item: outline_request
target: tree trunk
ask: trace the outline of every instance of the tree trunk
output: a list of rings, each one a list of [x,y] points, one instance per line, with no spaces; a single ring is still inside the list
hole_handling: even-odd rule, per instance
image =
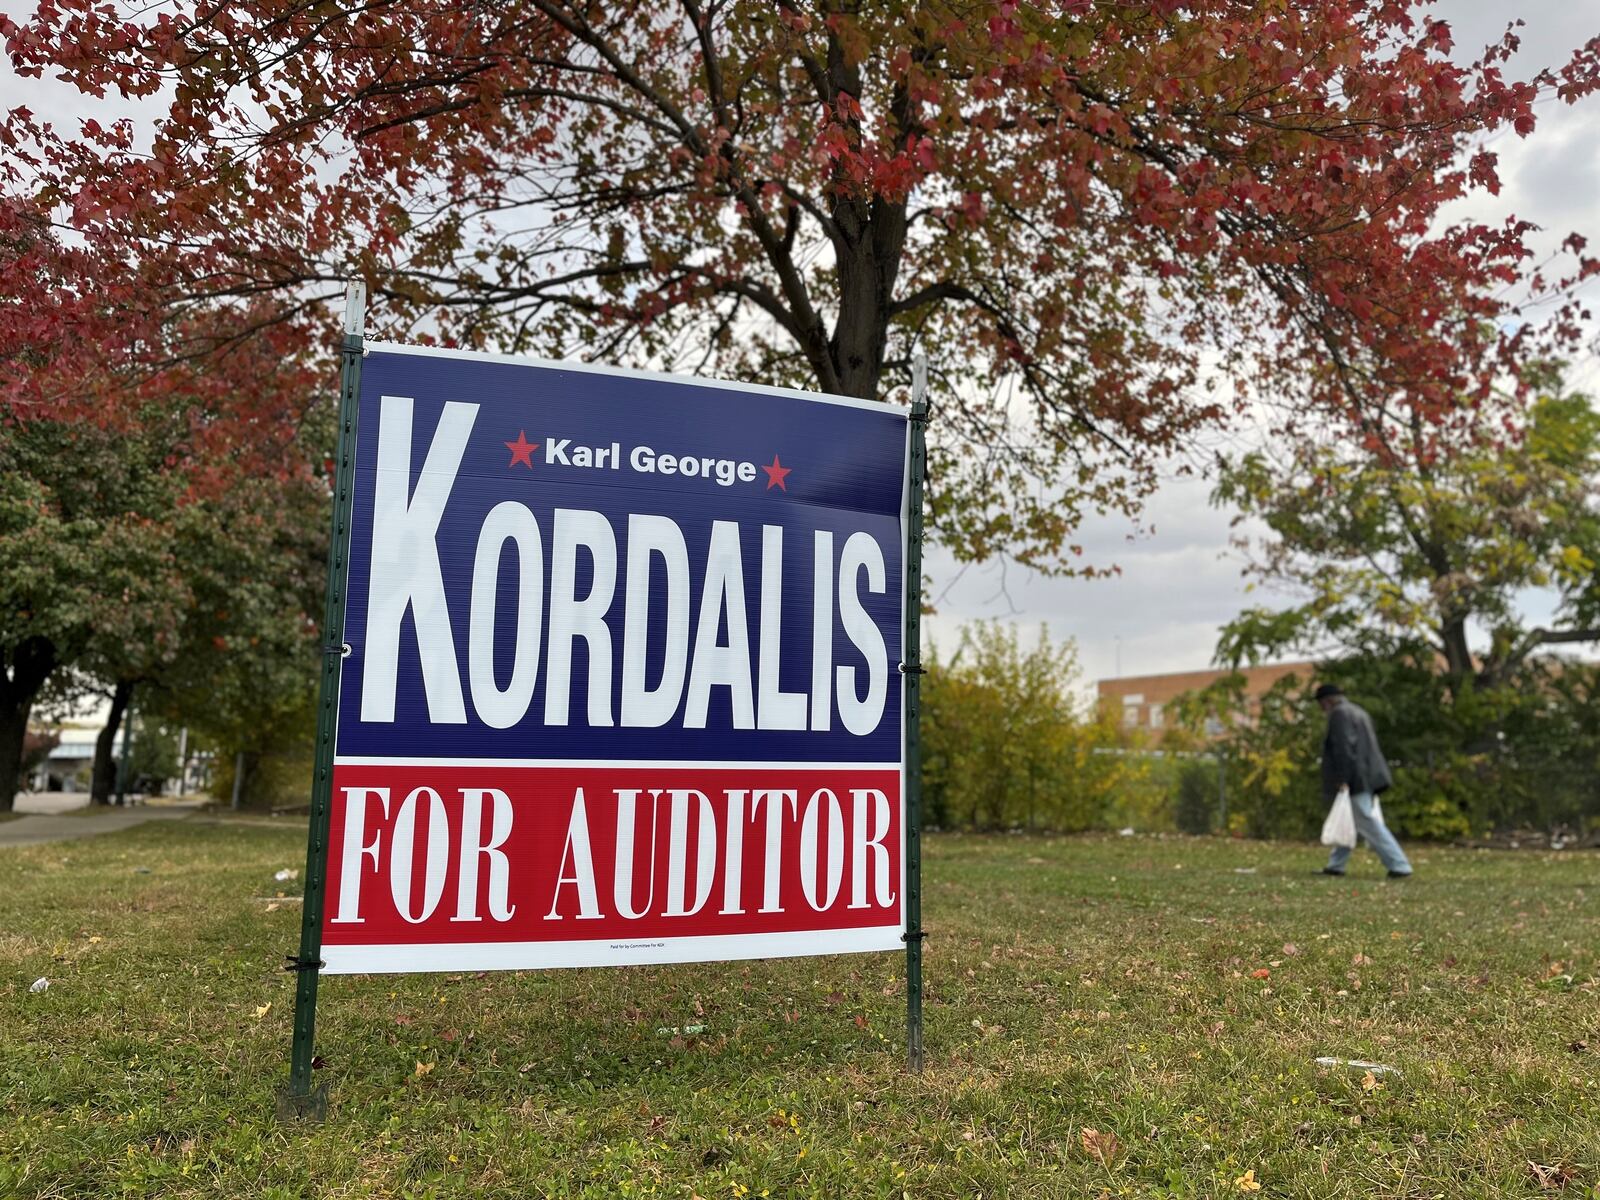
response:
[[[118,681],[113,691],[110,713],[105,726],[97,737],[91,783],[91,805],[108,805],[115,781],[116,766],[113,754],[114,742],[131,699],[134,685],[131,681]]]
[[[851,201],[836,208],[834,218],[848,246],[836,246],[837,273],[839,282],[839,316],[830,347],[842,394],[877,400],[887,346],[889,314],[902,255],[906,229],[905,206],[875,200],[870,206]]]
[[[828,349],[842,394],[867,399],[879,399],[878,390],[882,374],[890,315],[907,232],[907,205],[880,198],[866,201],[846,197],[833,205],[831,213],[837,232],[834,241],[839,297],[838,317]],[[828,72],[834,93],[860,97],[863,87],[859,66],[852,62],[837,38],[829,38]],[[904,90],[896,96],[895,115],[900,125],[907,123],[909,110]]]
[[[46,639],[30,636],[13,649],[8,667],[4,655],[0,655],[0,812],[11,812],[21,783],[21,766],[27,727],[33,705],[46,680],[57,664],[55,646]]]
[[[1446,661],[1446,667],[1450,680],[1450,689],[1453,698],[1459,696],[1463,684],[1475,677],[1476,672],[1468,641],[1465,615],[1452,615],[1446,618],[1440,630],[1441,645]]]

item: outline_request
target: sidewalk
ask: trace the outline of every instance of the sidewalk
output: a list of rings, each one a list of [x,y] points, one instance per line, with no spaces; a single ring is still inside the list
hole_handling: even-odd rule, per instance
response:
[[[55,794],[18,795],[14,810],[25,815],[0,823],[0,848],[82,838],[120,831],[150,821],[182,819],[191,816],[205,802],[199,798],[180,801],[163,798],[154,803],[120,807],[114,806],[89,810],[87,794]]]

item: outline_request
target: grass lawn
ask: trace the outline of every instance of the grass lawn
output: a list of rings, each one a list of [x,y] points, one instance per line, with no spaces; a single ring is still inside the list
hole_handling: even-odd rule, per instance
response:
[[[927,847],[928,1070],[916,1079],[902,1071],[903,959],[887,955],[626,970],[324,979],[318,1041],[333,1108],[324,1126],[282,1126],[273,1119],[274,1091],[286,1078],[293,982],[277,965],[298,940],[299,904],[270,902],[275,868],[303,865],[303,826],[155,823],[93,840],[0,851],[0,1197],[759,1196],[1361,1197],[1600,1196],[1600,859],[1584,853],[1475,853],[1413,847],[1417,878],[1392,885],[1364,849],[1346,880],[1312,877],[1321,855],[1309,846],[1156,838],[930,838]],[[1399,1076],[1313,1065],[1323,1055],[1390,1063]],[[659,1031],[694,1024],[706,1032],[689,1038]]]

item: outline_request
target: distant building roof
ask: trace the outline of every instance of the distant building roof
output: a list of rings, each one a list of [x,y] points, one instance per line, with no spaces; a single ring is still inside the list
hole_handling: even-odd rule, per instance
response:
[[[1225,669],[1202,670],[1104,679],[1097,682],[1098,701],[1104,706],[1119,709],[1124,728],[1148,730],[1159,740],[1168,726],[1165,709],[1170,703],[1186,693],[1197,691],[1236,672]],[[1307,681],[1315,677],[1319,665],[1309,660],[1242,668],[1236,673],[1243,676],[1245,696],[1256,700],[1287,675],[1296,675]],[[1220,732],[1220,725],[1213,729],[1208,725],[1206,732],[1213,735]]]

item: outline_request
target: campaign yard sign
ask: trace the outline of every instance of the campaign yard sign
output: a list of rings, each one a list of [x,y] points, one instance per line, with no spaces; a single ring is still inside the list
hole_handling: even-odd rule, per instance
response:
[[[321,945],[326,974],[636,964],[900,949],[905,925],[904,729],[901,678],[908,493],[906,412],[869,402],[775,389],[368,342],[362,358]]]

